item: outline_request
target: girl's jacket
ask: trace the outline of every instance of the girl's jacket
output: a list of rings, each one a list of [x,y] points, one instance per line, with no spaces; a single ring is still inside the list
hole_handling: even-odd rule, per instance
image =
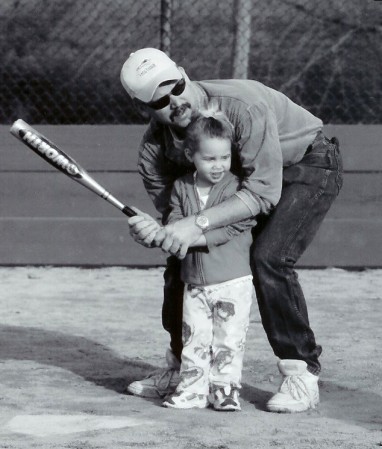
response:
[[[209,230],[204,234],[207,241],[207,247],[200,247],[190,248],[181,265],[181,277],[184,282],[196,285],[206,285],[219,283],[251,274],[249,257],[252,241],[251,228],[257,224],[255,218],[250,218],[221,228]],[[187,216],[193,215],[200,211],[200,206],[193,173],[188,173],[175,181],[171,196],[170,204],[171,210],[167,223],[171,223]],[[229,171],[222,180],[212,187],[206,206],[206,209],[218,204],[235,194],[240,188],[240,180]]]

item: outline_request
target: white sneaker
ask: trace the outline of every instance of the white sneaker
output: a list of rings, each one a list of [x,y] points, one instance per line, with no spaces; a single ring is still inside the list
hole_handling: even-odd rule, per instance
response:
[[[131,394],[142,397],[151,398],[162,398],[174,392],[180,380],[179,373],[180,367],[180,363],[169,348],[166,352],[166,359],[168,366],[167,368],[157,370],[151,373],[145,378],[139,381],[135,381],[127,386],[127,391]]]
[[[287,359],[278,361],[279,372],[284,376],[278,392],[269,400],[266,406],[267,410],[272,412],[289,413],[300,412],[315,408],[319,401],[318,376],[313,375],[308,371],[306,361]]]
[[[181,392],[176,392],[170,395],[163,401],[162,406],[169,408],[183,409],[202,408],[207,408],[209,405],[207,395],[192,393],[185,391],[179,391]]]

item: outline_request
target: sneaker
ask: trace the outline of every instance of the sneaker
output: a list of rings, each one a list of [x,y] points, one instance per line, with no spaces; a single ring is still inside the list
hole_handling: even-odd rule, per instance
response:
[[[179,374],[180,364],[176,357],[174,355],[171,350],[168,349],[166,353],[166,359],[168,366],[167,368],[157,370],[151,373],[145,378],[141,380],[133,382],[127,386],[127,392],[134,395],[147,398],[162,398],[174,392],[180,380]]]
[[[309,409],[314,409],[319,402],[318,376],[313,375],[308,371],[306,362],[299,360],[280,360],[278,363],[279,370],[283,377],[281,385],[278,392],[269,400],[266,406],[267,410],[272,412],[287,413],[303,412]]]
[[[181,392],[176,392],[166,398],[162,404],[162,406],[169,408],[183,409],[202,408],[208,408],[209,404],[207,396],[202,394],[192,393],[185,391],[179,391]]]
[[[238,389],[231,386],[226,386],[224,387],[215,387],[213,390],[211,400],[214,410],[221,411],[241,411],[241,406],[240,406]]]

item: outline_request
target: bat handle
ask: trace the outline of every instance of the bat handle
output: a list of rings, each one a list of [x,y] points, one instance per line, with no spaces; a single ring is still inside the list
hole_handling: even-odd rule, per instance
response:
[[[124,206],[124,208],[122,210],[123,213],[129,217],[132,217],[138,214],[134,211],[134,210],[127,206]]]

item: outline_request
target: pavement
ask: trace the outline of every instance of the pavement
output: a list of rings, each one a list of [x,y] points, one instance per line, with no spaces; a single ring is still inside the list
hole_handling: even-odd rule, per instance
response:
[[[164,449],[251,449],[374,448],[382,446],[382,403],[381,396],[382,348],[381,313],[382,291],[382,270],[347,271],[339,269],[299,270],[298,274],[307,299],[311,325],[315,332],[317,342],[323,346],[320,386],[321,402],[316,409],[297,414],[274,414],[265,411],[265,403],[277,389],[280,381],[274,356],[264,333],[256,303],[252,308],[244,365],[241,397],[242,411],[232,413],[216,412],[212,410],[172,410],[161,407],[160,399],[144,399],[126,394],[126,385],[165,365],[164,355],[168,344],[168,337],[161,324],[162,284],[163,268],[141,269],[114,267],[95,269],[40,267],[0,267],[0,306],[2,321],[0,328],[0,449],[48,448],[87,449],[115,449],[145,447]]]

